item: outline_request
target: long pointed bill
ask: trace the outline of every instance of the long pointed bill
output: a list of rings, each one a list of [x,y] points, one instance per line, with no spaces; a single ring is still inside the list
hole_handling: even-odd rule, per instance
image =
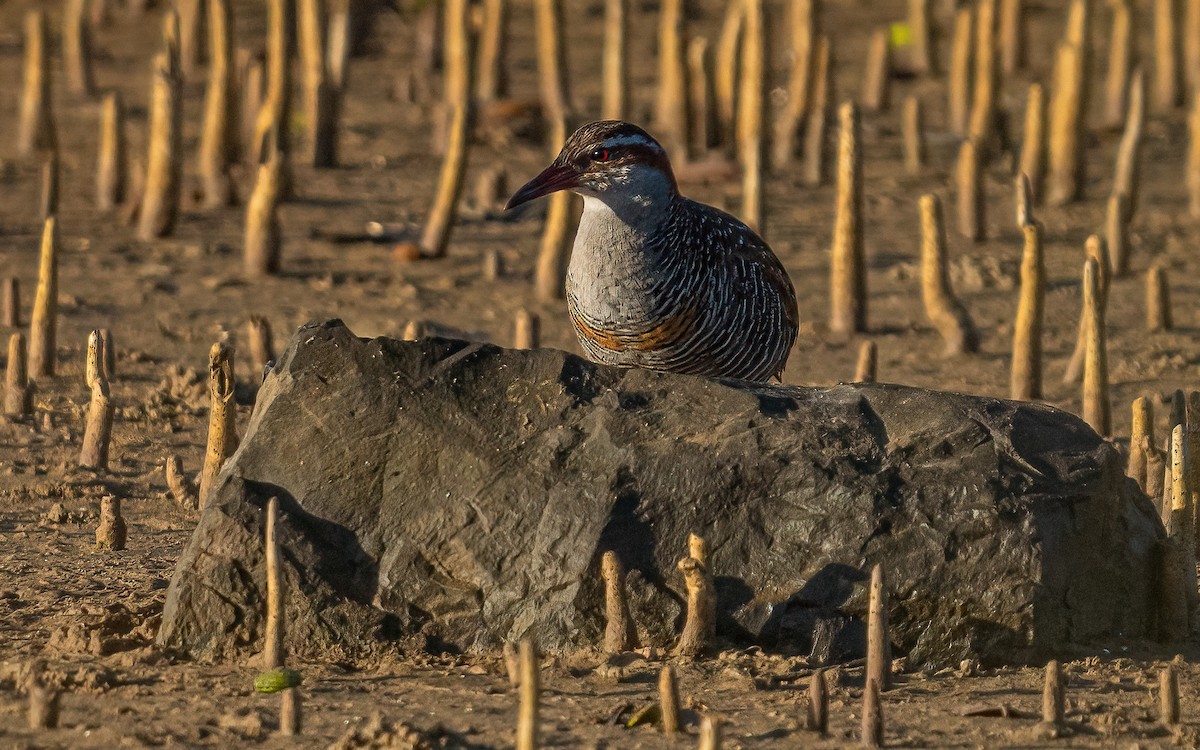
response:
[[[507,210],[552,193],[576,187],[577,183],[577,173],[572,167],[552,164],[534,178],[519,189],[509,200],[505,207]]]

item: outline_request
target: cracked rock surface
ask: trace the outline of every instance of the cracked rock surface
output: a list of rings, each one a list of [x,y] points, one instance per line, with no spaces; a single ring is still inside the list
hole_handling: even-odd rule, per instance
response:
[[[681,626],[683,586],[675,569],[691,531],[707,538],[718,595],[718,638],[833,661],[855,658],[863,652],[866,572],[878,561],[887,571],[894,648],[914,665],[956,665],[963,659],[1008,663],[1071,644],[1106,645],[1147,635],[1151,622],[1155,548],[1163,532],[1150,503],[1123,474],[1120,454],[1076,417],[1051,407],[889,385],[840,385],[823,389],[771,386],[598,366],[557,350],[518,351],[452,340],[358,339],[337,320],[302,327],[265,381],[239,449],[230,459],[171,580],[158,642],[206,659],[257,650],[263,619],[262,507],[273,494],[281,499],[289,646],[298,657],[363,658],[405,644],[464,650],[488,649],[530,633],[552,652],[599,643],[604,628],[599,556],[614,549],[629,570],[630,601],[642,645],[669,646]]]

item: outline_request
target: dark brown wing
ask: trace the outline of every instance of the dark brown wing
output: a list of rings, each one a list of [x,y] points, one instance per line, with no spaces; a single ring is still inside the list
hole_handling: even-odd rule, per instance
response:
[[[798,332],[799,319],[795,289],[785,269],[765,241],[738,219],[722,211],[683,198],[685,216],[679,217],[681,223],[689,226],[687,244],[692,251],[703,253],[713,281],[713,304],[718,312],[724,335],[715,344],[716,352],[732,376],[762,379],[781,374]]]

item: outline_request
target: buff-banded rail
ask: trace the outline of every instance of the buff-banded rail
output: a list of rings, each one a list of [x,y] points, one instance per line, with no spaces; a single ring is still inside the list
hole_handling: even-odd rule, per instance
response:
[[[552,164],[511,196],[508,209],[563,189],[582,195],[584,206],[567,271],[566,292],[569,314],[586,357],[603,364],[760,381],[780,377],[798,333],[797,295],[785,269],[765,241],[742,222],[727,213],[681,196],[665,149],[639,126],[611,120],[587,123],[572,134]]]

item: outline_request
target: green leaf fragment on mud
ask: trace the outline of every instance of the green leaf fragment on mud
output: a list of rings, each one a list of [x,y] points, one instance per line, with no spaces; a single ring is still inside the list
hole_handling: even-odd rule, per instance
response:
[[[294,688],[301,684],[301,676],[299,672],[293,669],[285,668],[278,668],[258,673],[254,684],[256,693],[275,693],[285,689]]]

